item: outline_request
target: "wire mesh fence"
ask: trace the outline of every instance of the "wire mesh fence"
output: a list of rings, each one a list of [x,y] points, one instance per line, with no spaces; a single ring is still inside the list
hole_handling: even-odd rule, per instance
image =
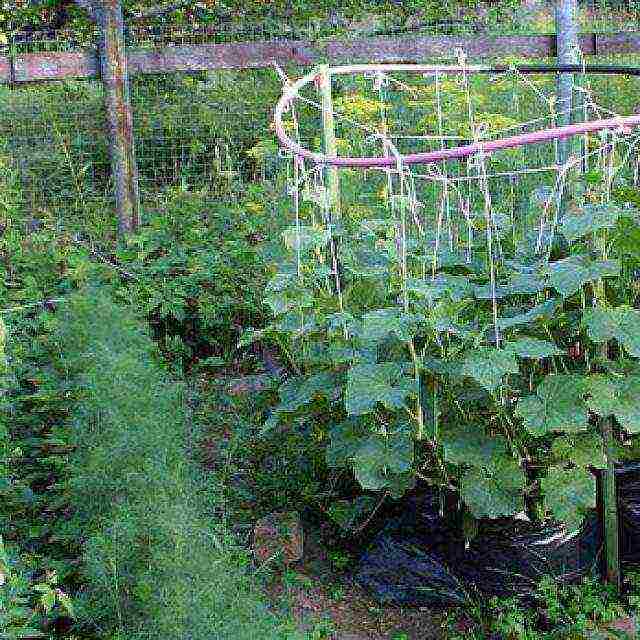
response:
[[[131,90],[134,118],[135,146],[143,204],[152,203],[155,193],[174,186],[192,189],[205,189],[219,197],[232,198],[243,191],[245,182],[265,178],[276,169],[277,150],[274,145],[259,145],[268,131],[271,108],[277,98],[280,86],[272,71],[263,70],[249,73],[207,73],[133,78]],[[21,202],[31,217],[58,219],[63,210],[68,225],[85,227],[88,210],[104,211],[105,205],[112,207],[110,164],[101,83],[93,81],[66,81],[44,88],[40,86],[0,87],[0,137],[4,142],[2,152],[16,168],[19,177]]]
[[[221,198],[234,198],[245,191],[246,183],[271,177],[282,168],[270,123],[274,105],[281,91],[281,80],[272,68],[237,71],[220,70],[131,76],[136,151],[143,205],[154,203],[155,195],[170,187],[205,189]],[[21,205],[30,217],[63,221],[68,227],[86,228],[89,220],[102,231],[116,227],[108,212],[112,203],[108,142],[104,130],[103,85],[96,79],[85,79],[29,85],[0,86],[0,128],[1,154],[16,168]],[[128,46],[141,50],[188,45],[301,39],[315,41],[326,39],[388,34],[462,35],[472,33],[553,33],[553,13],[547,4],[531,0],[520,5],[459,3],[429,21],[418,13],[410,20],[403,12],[351,15],[333,11],[323,18],[283,21],[281,16],[259,22],[250,20],[213,24],[195,20],[179,25],[129,24],[125,33]],[[10,32],[6,43],[0,45],[0,55],[18,56],[32,53],[98,51],[98,30],[89,28],[81,33],[70,31]],[[640,0],[596,0],[579,5],[582,30],[616,31],[638,27]],[[598,81],[599,103],[619,113],[632,113],[636,108],[637,80],[608,77]],[[598,62],[638,63],[638,56],[598,57]],[[317,123],[308,117],[306,135],[310,141],[317,135]],[[515,61],[508,51],[496,62]]]
[[[101,84],[97,82],[66,82],[42,89],[39,85],[16,88],[0,87],[0,139],[3,143],[1,152],[15,165],[19,179],[21,201],[30,214],[39,218],[59,218],[64,211],[84,218],[90,201],[110,201],[110,170],[106,140],[103,129],[104,115]]]
[[[135,117],[136,149],[142,189],[147,191],[159,187],[174,184],[184,184],[190,187],[207,186],[214,192],[221,193],[234,187],[242,177],[253,179],[258,178],[257,156],[251,152],[268,130],[271,106],[277,99],[281,85],[272,70],[255,70],[244,72],[222,71],[134,78],[132,82],[132,98]]]
[[[510,1],[464,0],[456,3],[415,2],[324,2],[311,10],[302,3],[285,6],[275,2],[269,5],[249,3],[235,11],[230,8],[214,11],[195,5],[189,11],[156,19],[139,20],[132,14],[127,21],[126,36],[128,46],[153,46],[214,43],[251,42],[284,39],[310,39],[368,35],[390,35],[413,32],[429,35],[453,35],[475,33],[494,34],[549,34],[555,31],[553,3],[547,0]],[[97,39],[97,26],[85,23],[81,27],[57,28],[27,27],[9,19],[6,26],[0,23],[3,38],[23,51],[66,51],[85,46],[91,46]],[[637,29],[640,15],[640,0],[578,0],[578,22],[583,31],[616,31]]]

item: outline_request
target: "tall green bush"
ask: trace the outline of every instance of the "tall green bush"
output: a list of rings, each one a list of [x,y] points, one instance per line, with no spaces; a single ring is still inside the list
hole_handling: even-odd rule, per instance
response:
[[[296,633],[269,613],[246,572],[247,561],[226,534],[214,486],[207,486],[189,462],[189,451],[198,438],[185,408],[185,385],[173,383],[157,360],[153,343],[133,313],[112,303],[96,289],[73,298],[60,324],[57,340],[65,375],[84,389],[73,419],[77,454],[71,464],[70,497],[83,538],[86,583],[78,609],[82,624],[101,638],[207,639],[292,638]]]

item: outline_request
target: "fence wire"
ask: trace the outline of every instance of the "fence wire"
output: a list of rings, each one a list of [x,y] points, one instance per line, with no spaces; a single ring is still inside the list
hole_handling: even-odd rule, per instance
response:
[[[221,198],[233,199],[245,191],[247,183],[273,177],[282,165],[270,123],[273,107],[281,91],[281,82],[273,69],[236,72],[224,71],[135,76],[131,80],[136,151],[143,205],[151,205],[166,188],[206,189]],[[63,220],[68,227],[116,226],[110,216],[112,202],[108,145],[104,130],[105,117],[101,82],[93,80],[77,80],[30,85],[0,86],[0,151],[3,161],[13,165],[18,175],[20,204],[30,217]],[[258,23],[250,20],[211,25],[197,20],[180,25],[129,24],[126,35],[128,45],[136,48],[291,39],[345,38],[382,34],[412,33],[430,35],[553,33],[553,13],[545,3],[529,0],[514,8],[510,3],[482,4],[482,12],[471,3],[446,11],[442,19],[427,21],[418,13],[409,21],[404,13],[348,15],[336,11],[322,19],[284,21],[279,17]],[[94,28],[83,31],[10,32],[6,42],[0,45],[0,55],[89,50],[97,50],[98,34]],[[582,30],[615,31],[637,28],[640,11],[640,0],[600,0],[579,5]],[[637,80],[608,77],[598,82],[598,100],[603,106],[622,113],[631,113],[639,107]],[[302,137],[311,143],[317,135],[317,120],[300,118],[307,128]],[[618,56],[597,61],[638,64],[638,56]]]
[[[110,167],[104,130],[104,110],[101,84],[97,82],[65,82],[45,86],[0,87],[0,152],[17,171],[21,203],[33,217],[47,219],[60,218],[65,213],[85,217],[91,202],[99,201],[103,203],[110,201]]]
[[[274,71],[267,69],[242,72],[225,71],[140,77],[133,78],[131,90],[135,124],[136,150],[142,190],[147,192],[159,187],[177,184],[198,188],[207,187],[216,194],[236,191],[244,179],[254,180],[260,178],[259,149],[255,149],[268,130],[271,110],[279,95],[280,84]]]

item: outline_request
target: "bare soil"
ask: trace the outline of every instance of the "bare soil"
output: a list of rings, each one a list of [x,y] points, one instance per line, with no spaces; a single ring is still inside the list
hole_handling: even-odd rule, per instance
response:
[[[268,589],[269,598],[279,607],[286,604],[303,630],[311,630],[322,621],[331,621],[335,631],[330,640],[444,640],[443,614],[425,608],[413,609],[390,606],[382,606],[371,598],[364,590],[348,578],[334,571],[318,532],[307,532],[304,559],[289,568],[287,572],[275,579]]]

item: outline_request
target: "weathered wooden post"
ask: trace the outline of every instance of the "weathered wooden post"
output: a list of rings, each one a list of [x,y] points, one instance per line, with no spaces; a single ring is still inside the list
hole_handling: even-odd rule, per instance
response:
[[[97,16],[102,35],[100,58],[101,75],[103,84],[107,123],[108,142],[110,150],[118,226],[118,234],[122,236],[136,229],[139,224],[140,203],[137,166],[135,156],[132,113],[124,36],[124,23],[120,0],[103,0],[102,9]]]
[[[324,64],[320,66],[318,77],[318,90],[321,98],[323,127],[324,147],[325,154],[330,157],[337,157],[337,145],[335,131],[335,125],[333,107],[331,76],[328,65]],[[341,216],[341,204],[339,178],[338,168],[334,166],[328,166],[327,184],[331,215],[333,221],[339,220]]]

